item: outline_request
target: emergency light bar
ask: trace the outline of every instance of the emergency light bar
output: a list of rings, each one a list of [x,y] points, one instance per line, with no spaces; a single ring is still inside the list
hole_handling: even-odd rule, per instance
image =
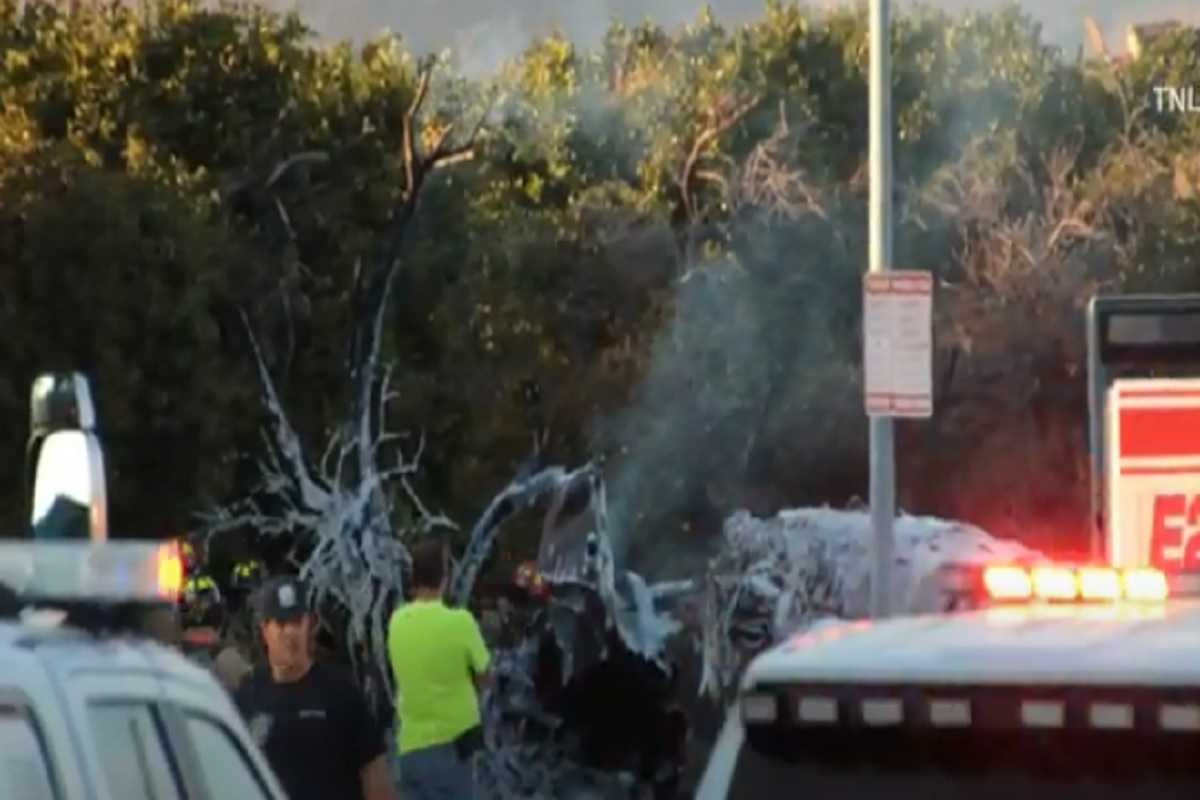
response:
[[[171,604],[177,601],[183,589],[183,566],[177,543],[58,541],[0,542],[0,586],[14,594],[19,602],[26,605],[108,605]]]
[[[791,729],[818,729],[827,734],[842,730],[890,729],[911,732],[963,729],[1006,731],[1059,729],[1125,732],[1140,736],[1158,733],[1200,735],[1200,694],[1193,688],[1150,689],[1132,686],[1093,687],[1061,686],[1030,687],[1015,685],[933,685],[887,686],[834,683],[811,685],[757,685],[739,697],[739,714],[748,729],[760,728],[777,735]]]
[[[1088,601],[1108,601],[1161,602],[1168,598],[1168,586],[1165,574],[1156,568],[1120,569],[1105,567],[1084,567],[1076,568],[1054,565],[1041,565],[1029,567],[1002,565],[984,567],[982,577],[984,589],[991,600],[1002,602],[1016,602],[1034,600],[1057,602]]]
[[[950,564],[941,569],[940,585],[952,601],[946,610],[963,607],[964,600],[967,608],[985,605],[1035,603],[1163,603],[1169,596],[1194,593],[1189,584],[1154,568],[1120,568],[1090,565],[1079,566],[1050,563],[1029,563],[1025,564]]]

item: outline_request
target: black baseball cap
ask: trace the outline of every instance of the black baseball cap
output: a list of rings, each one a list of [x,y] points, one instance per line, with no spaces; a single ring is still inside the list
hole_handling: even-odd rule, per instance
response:
[[[267,580],[260,589],[257,600],[256,609],[261,620],[291,621],[302,616],[308,612],[308,586],[296,576],[282,576]]]

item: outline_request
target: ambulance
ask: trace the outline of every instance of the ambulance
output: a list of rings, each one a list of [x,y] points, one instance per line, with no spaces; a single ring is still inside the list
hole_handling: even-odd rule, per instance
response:
[[[936,575],[941,613],[869,620],[833,620],[819,624],[761,653],[749,663],[695,796],[701,800],[724,798],[947,798],[1023,800],[1200,798],[1200,295],[1093,297],[1086,318],[1091,476],[1090,557],[1080,562],[949,564]]]

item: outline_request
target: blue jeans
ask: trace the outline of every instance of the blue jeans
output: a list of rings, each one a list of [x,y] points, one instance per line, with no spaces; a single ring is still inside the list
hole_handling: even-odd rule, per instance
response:
[[[398,757],[399,796],[405,800],[474,800],[475,794],[472,763],[461,761],[453,744],[449,743],[404,753]]]

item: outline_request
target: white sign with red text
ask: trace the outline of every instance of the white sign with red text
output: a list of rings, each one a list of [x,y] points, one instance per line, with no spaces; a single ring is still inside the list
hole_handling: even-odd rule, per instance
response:
[[[1107,508],[1110,563],[1124,567],[1154,566],[1169,572],[1200,572],[1200,379],[1125,379],[1114,381],[1107,394]]]
[[[869,416],[930,417],[932,413],[932,274],[926,271],[899,270],[865,274],[863,285],[863,319],[865,406]]]

